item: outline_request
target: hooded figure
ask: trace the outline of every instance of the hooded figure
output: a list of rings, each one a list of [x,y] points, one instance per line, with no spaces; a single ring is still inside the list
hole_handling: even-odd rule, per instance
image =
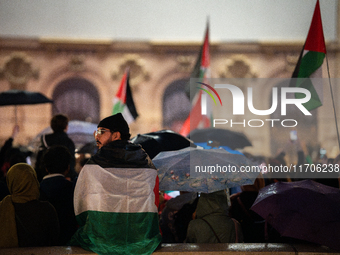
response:
[[[196,219],[191,221],[189,224],[187,232],[186,243],[229,243],[242,242],[243,239],[241,230],[238,223],[228,216],[228,203],[225,191],[217,191],[209,194],[201,193],[197,206],[196,213]]]
[[[8,172],[6,180],[9,191],[11,195],[6,196],[0,203],[0,248],[9,247],[46,246],[56,245],[56,242],[59,235],[59,225],[57,215],[53,206],[47,202],[43,202],[38,200],[40,194],[39,189],[39,185],[35,170],[29,165],[25,163],[18,163],[11,167]]]

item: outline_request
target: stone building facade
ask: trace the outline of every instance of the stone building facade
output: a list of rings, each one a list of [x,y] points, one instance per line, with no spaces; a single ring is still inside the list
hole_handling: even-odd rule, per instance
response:
[[[54,104],[42,104],[16,107],[17,122],[20,127],[20,133],[15,142],[24,146],[43,129],[47,127],[54,113],[65,113],[71,118],[95,123],[112,113],[112,100],[118,88],[121,78],[126,67],[130,68],[130,82],[135,104],[140,116],[131,126],[132,135],[170,128],[177,132],[188,110],[188,104],[181,91],[176,95],[178,89],[187,82],[199,51],[200,43],[129,42],[113,41],[79,41],[14,38],[0,38],[0,92],[12,89],[21,89],[39,92],[54,100]],[[298,43],[212,43],[210,49],[211,59],[211,77],[218,78],[290,78],[304,42]],[[318,109],[314,119],[299,130],[301,141],[311,148],[324,147],[332,156],[338,152],[338,145],[331,100],[328,94],[329,88],[324,87],[324,106]],[[272,156],[289,141],[288,132],[267,126],[260,129],[238,127],[237,131],[244,132],[254,145],[244,150],[257,155]],[[10,136],[15,120],[15,106],[0,107],[0,138],[2,142]],[[335,42],[326,44],[331,77],[335,78],[339,76],[339,45]],[[261,98],[257,103],[258,109],[268,109],[270,105],[272,84],[266,84],[255,93],[254,98]],[[339,88],[333,87],[336,111],[340,112],[338,100],[340,93]],[[246,111],[244,118],[251,118]],[[263,119],[271,117],[265,115]]]

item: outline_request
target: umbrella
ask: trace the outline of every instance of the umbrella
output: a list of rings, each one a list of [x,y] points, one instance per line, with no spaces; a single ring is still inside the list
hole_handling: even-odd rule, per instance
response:
[[[42,94],[38,92],[33,92],[21,90],[9,90],[0,93],[0,106],[7,106],[14,105],[15,107],[15,123],[17,123],[17,105],[24,105],[37,104],[48,103],[52,103],[53,101],[49,99]]]
[[[136,144],[140,144],[146,152],[147,152],[151,159],[155,157],[159,152],[164,151],[170,151],[177,150],[192,146],[193,147],[197,147],[192,141],[185,137],[173,131],[169,130],[162,130],[158,131],[144,134],[139,134],[135,137],[131,139],[131,143],[132,142]]]
[[[83,121],[75,120],[71,120],[68,124],[68,128],[67,133],[70,138],[75,144],[77,151],[79,150],[88,143],[96,145],[95,139],[94,138],[93,133],[97,128],[97,124],[92,123]],[[51,127],[48,127],[43,130],[30,141],[29,146],[30,147],[31,147],[33,151],[37,151],[41,143],[40,138],[43,134],[53,133]]]
[[[252,162],[242,155],[232,154],[223,149],[211,149],[207,150],[203,149],[189,147],[180,150],[160,152],[152,161],[157,168],[160,182],[159,187],[160,190],[171,190],[209,193],[231,187],[253,184],[259,173],[257,172],[241,172],[242,167],[249,166],[253,166]]]
[[[89,154],[93,155],[97,152],[98,148],[95,141],[87,143],[86,144],[79,148],[76,152],[80,154],[85,154],[89,153]]]
[[[261,216],[279,232],[283,236],[299,239],[327,246],[334,249],[340,250],[340,231],[340,191],[339,189],[324,185],[311,180],[305,180],[293,182],[278,182],[267,186],[261,189],[258,196],[251,209]]]
[[[203,143],[201,142],[208,143],[209,141],[213,141],[218,142],[219,145],[223,146],[227,146],[234,150],[238,148],[240,149],[245,147],[248,146],[252,146],[251,142],[248,139],[243,133],[233,131],[225,129],[217,128],[208,128],[204,129],[196,129],[191,132],[190,131],[189,138],[192,140],[196,143]]]
[[[245,155],[241,152],[236,150],[232,150],[230,147],[226,146],[220,146],[217,148],[224,149],[230,153],[235,154]],[[201,147],[205,149],[211,149],[215,147],[210,146],[209,143],[195,143],[196,145]]]

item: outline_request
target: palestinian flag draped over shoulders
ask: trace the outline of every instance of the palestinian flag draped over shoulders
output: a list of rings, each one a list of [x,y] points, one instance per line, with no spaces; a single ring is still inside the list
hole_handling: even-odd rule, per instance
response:
[[[207,115],[202,115],[201,110],[202,90],[197,89],[196,86],[191,86],[190,82],[186,89],[189,97],[193,98],[192,101],[192,106],[190,114],[184,123],[179,133],[184,136],[186,136],[193,130],[197,128],[203,128],[210,127],[211,123],[211,117],[212,113],[208,111]],[[195,65],[191,74],[191,78],[198,78],[202,82],[206,82],[206,79],[210,78],[210,52],[209,47],[209,24],[208,22],[205,34],[203,45],[202,45]],[[199,86],[199,84],[196,85]]]
[[[129,69],[127,69],[124,74],[121,81],[120,86],[113,100],[113,105],[114,103],[112,114],[122,113],[123,117],[124,117],[128,124],[132,123],[138,116],[132,96],[132,95],[129,82]]]
[[[158,220],[158,182],[157,171],[152,168],[129,168],[131,167],[109,168],[106,166],[106,162],[95,162],[91,159],[83,168],[80,172],[74,194],[74,206],[76,218],[80,227],[71,239],[71,245],[79,245],[84,249],[93,251],[99,254],[124,254],[128,255],[133,254],[141,254],[145,255],[153,253],[161,241]]]
[[[323,31],[319,0],[317,0],[312,20],[308,34],[307,38],[295,69],[293,73],[292,78],[312,78],[310,79],[297,80],[292,86],[302,87],[309,90],[311,94],[311,98],[308,102],[303,104],[307,110],[312,110],[322,105],[322,92],[323,88],[321,79],[311,79],[314,78],[322,78],[322,69],[324,64],[324,60],[326,56],[326,49]],[[304,98],[305,94],[297,93],[295,95],[296,98]]]

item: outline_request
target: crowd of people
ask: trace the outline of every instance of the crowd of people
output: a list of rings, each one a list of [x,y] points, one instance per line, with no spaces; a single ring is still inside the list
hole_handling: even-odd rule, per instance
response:
[[[33,153],[26,152],[19,148],[13,147],[13,141],[19,132],[18,125],[14,126],[11,137],[6,141],[0,152],[1,174],[0,212],[1,220],[0,227],[2,235],[0,247],[14,247],[66,245],[78,227],[75,216],[73,202],[74,190],[77,177],[74,169],[75,161],[75,146],[72,140],[68,137],[66,133],[68,126],[68,117],[59,113],[51,119],[51,126],[53,133],[41,137],[41,147],[39,151],[35,165],[31,166],[26,158]]]
[[[129,127],[122,114],[113,115],[101,120],[94,134],[99,150],[85,164],[78,174],[75,170],[75,145],[67,135],[68,117],[59,113],[50,120],[53,133],[42,136],[40,149],[34,167],[27,160],[30,152],[14,147],[13,142],[19,131],[18,126],[14,126],[11,137],[5,142],[0,151],[0,248],[14,247],[68,245],[77,245],[100,254],[150,254],[163,243],[255,243],[278,242],[304,242],[306,241],[283,237],[260,216],[251,209],[261,189],[276,182],[293,182],[301,179],[291,174],[278,178],[259,175],[253,185],[240,186],[236,189],[227,189],[207,194],[182,191],[177,197],[170,197],[158,190],[159,181],[157,171],[150,158],[140,145],[129,142],[130,136]],[[254,157],[248,153],[244,155],[255,161],[273,165],[286,165],[283,152],[276,157],[268,159]],[[315,178],[316,181],[339,189],[339,178]],[[299,165],[304,165],[306,156],[303,151],[298,150]],[[326,164],[339,164],[340,157],[328,159]]]

